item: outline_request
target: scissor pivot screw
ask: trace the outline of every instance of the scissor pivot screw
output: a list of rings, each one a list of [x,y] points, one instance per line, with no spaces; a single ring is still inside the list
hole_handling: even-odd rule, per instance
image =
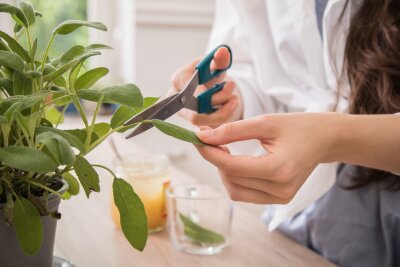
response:
[[[180,100],[182,104],[184,104],[186,99],[185,96],[182,96]]]

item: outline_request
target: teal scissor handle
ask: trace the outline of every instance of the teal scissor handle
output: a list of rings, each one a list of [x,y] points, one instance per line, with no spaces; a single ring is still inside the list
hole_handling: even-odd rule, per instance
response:
[[[206,55],[196,67],[198,72],[199,84],[202,84],[206,83],[214,78],[219,76],[223,72],[230,68],[232,61],[232,52],[229,46],[223,44],[219,46]],[[212,87],[201,94],[197,96],[198,100],[198,113],[211,113],[217,110],[212,106],[211,101],[212,96],[223,88],[226,82],[222,82],[224,83],[217,84]],[[212,71],[210,70],[210,66],[212,61],[214,57],[215,52],[222,47],[226,47],[230,54],[230,62],[227,68]]]
[[[198,72],[199,82],[199,84],[203,84],[206,83],[214,78],[218,76],[223,72],[230,68],[230,67],[232,63],[232,54],[231,50],[229,46],[222,44],[224,45],[219,45],[218,47],[213,50],[202,59],[200,63],[197,64],[196,68]],[[221,69],[213,71],[210,70],[210,66],[212,61],[214,57],[215,52],[222,47],[223,47],[227,48],[230,54],[230,61],[229,66],[224,69]]]
[[[223,88],[225,84],[225,82],[214,85],[212,88],[209,89],[197,96],[198,102],[198,113],[211,113],[216,111],[216,109],[212,107],[211,100],[212,96]]]

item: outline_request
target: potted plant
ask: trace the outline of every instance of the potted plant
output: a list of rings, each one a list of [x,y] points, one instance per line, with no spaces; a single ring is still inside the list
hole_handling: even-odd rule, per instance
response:
[[[157,98],[143,98],[139,89],[134,84],[127,84],[98,89],[91,88],[97,81],[108,73],[107,68],[99,67],[84,72],[82,66],[89,57],[100,55],[100,50],[110,48],[106,45],[96,44],[85,46],[77,44],[58,57],[50,58],[49,53],[57,35],[67,35],[81,27],[89,27],[104,31],[107,29],[102,23],[73,20],[66,21],[57,26],[50,37],[43,55],[37,53],[37,40],[31,33],[31,28],[40,15],[28,2],[20,1],[16,6],[0,3],[0,13],[9,13],[15,22],[14,37],[0,30],[0,219],[0,266],[51,266],[56,220],[61,217],[57,210],[60,200],[77,194],[81,186],[88,198],[92,192],[100,192],[99,177],[95,169],[103,168],[111,172],[114,177],[113,186],[114,201],[120,212],[122,230],[126,238],[135,249],[143,250],[147,239],[147,220],[142,203],[129,184],[122,179],[115,176],[110,169],[104,166],[89,163],[85,156],[105,140],[110,134],[126,130],[134,126],[124,126],[123,123],[133,115],[155,102]],[[58,128],[66,109],[71,103],[75,106],[83,123],[82,129],[64,130]],[[120,105],[109,123],[96,123],[96,117],[102,102]],[[88,119],[81,104],[81,99],[97,102],[97,108],[92,118]],[[17,38],[22,35],[26,36],[26,45]]]

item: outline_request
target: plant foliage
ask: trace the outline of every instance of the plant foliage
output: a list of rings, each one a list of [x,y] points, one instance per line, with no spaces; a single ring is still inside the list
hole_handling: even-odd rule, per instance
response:
[[[88,198],[92,192],[100,192],[99,177],[95,168],[100,167],[110,171],[114,178],[113,188],[115,201],[120,213],[123,232],[128,240],[136,249],[143,250],[147,239],[147,220],[143,205],[129,183],[117,177],[106,167],[88,162],[85,156],[93,150],[114,132],[121,132],[133,126],[124,126],[124,122],[144,108],[154,103],[153,98],[143,99],[140,90],[133,84],[118,85],[100,89],[93,88],[97,81],[108,73],[108,69],[99,67],[84,72],[82,66],[88,58],[99,55],[101,50],[110,48],[101,44],[93,44],[85,47],[77,44],[64,53],[53,58],[49,57],[56,35],[65,36],[83,27],[89,27],[104,31],[108,29],[101,22],[92,22],[77,20],[67,20],[58,25],[52,32],[43,55],[36,54],[38,40],[32,34],[32,28],[41,15],[29,2],[19,1],[17,6],[0,3],[0,13],[8,13],[15,22],[14,37],[0,30],[0,202],[4,203],[5,221],[14,228],[21,248],[28,255],[35,254],[41,246],[43,232],[40,215],[48,215],[47,205],[48,195],[57,195],[63,198],[68,198],[79,193],[80,186]],[[71,104],[75,105],[83,122],[83,129],[65,130],[57,128],[63,118],[66,107]],[[119,108],[109,123],[96,123],[96,117],[102,103],[118,104]],[[93,118],[89,121],[81,104],[82,99],[97,102],[97,108]],[[61,178],[69,184],[69,190],[62,195],[58,192]],[[19,36],[26,36],[26,43],[19,40]]]

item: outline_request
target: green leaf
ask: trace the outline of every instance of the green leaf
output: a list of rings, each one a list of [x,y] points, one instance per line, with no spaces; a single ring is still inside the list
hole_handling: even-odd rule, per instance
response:
[[[14,6],[2,3],[0,3],[0,13],[9,13],[12,17],[19,25],[27,27],[29,23],[28,23],[27,19],[22,11],[18,8]]]
[[[62,123],[64,118],[63,114],[61,114],[54,106],[50,106],[46,108],[45,109],[45,118],[53,124],[58,124],[56,123],[61,122]]]
[[[29,128],[27,119],[19,112],[15,112],[14,114],[16,122],[17,122],[23,133],[28,139],[30,136]]]
[[[31,95],[33,90],[32,81],[21,72],[18,71],[14,71],[13,80],[13,95]]]
[[[156,102],[157,102],[158,98],[154,97],[145,97],[143,101],[143,107],[141,108],[131,108],[124,106],[120,106],[115,112],[112,117],[110,124],[113,129],[114,129],[122,125],[128,120],[143,110],[151,106]]]
[[[71,174],[67,172],[67,173],[62,174],[63,179],[65,179],[68,183],[69,187],[68,188],[68,192],[72,195],[78,195],[79,193],[80,188],[78,180]]]
[[[27,71],[23,73],[30,79],[37,79],[41,77],[42,75],[42,73],[38,71]]]
[[[33,42],[31,54],[30,56],[33,62],[35,59],[35,58],[37,50],[38,42],[38,41],[36,37]]]
[[[74,164],[75,160],[75,155],[68,141],[63,137],[53,132],[44,132],[36,136],[36,141],[44,145],[53,156],[57,163],[70,166]]]
[[[93,131],[97,136],[99,138],[105,135],[111,130],[111,126],[107,123],[98,123],[94,125]]]
[[[31,25],[35,23],[36,18],[34,10],[32,5],[28,2],[22,1],[18,1],[18,5],[20,9],[21,9],[25,16],[27,20],[29,25]]]
[[[8,122],[8,121],[7,117],[6,117],[2,115],[0,115],[0,125],[3,124],[7,124]]]
[[[116,177],[113,182],[113,189],[114,201],[119,211],[122,231],[129,242],[134,248],[142,252],[147,242],[148,232],[148,227],[147,218],[144,207],[143,203],[134,191],[131,185],[122,179]]]
[[[15,113],[21,110],[21,108],[23,105],[23,104],[19,102],[15,102],[17,103],[14,103],[8,108],[4,114],[4,115],[8,120],[9,122],[13,122]]]
[[[81,62],[77,64],[71,69],[69,77],[69,82],[70,86],[74,84],[78,76],[82,66],[84,63],[85,62]]]
[[[95,43],[85,47],[85,51],[99,50],[104,49],[111,49],[113,48],[107,45],[101,44],[99,44]]]
[[[43,173],[54,172],[56,167],[55,162],[48,156],[43,152],[37,149],[31,147],[19,146],[8,146],[10,147],[0,148],[0,161],[8,166],[26,171],[30,171],[38,173]]]
[[[4,89],[7,93],[9,95],[13,95],[13,85],[12,81],[7,79],[1,78],[0,79],[0,88],[4,88]]]
[[[199,242],[206,245],[213,244],[217,244],[225,242],[225,240],[224,236],[213,231],[203,227],[197,224],[188,217],[179,212],[179,216],[184,225],[184,234],[188,237],[192,239],[194,241]]]
[[[114,86],[108,87],[101,90],[86,89],[82,89],[77,92],[77,96],[80,98],[91,101],[98,102],[100,98],[104,95],[103,101],[104,103],[119,104],[135,108],[141,108],[143,105],[143,99],[140,90],[133,84],[124,84],[126,85]]]
[[[31,60],[30,56],[29,56],[27,51],[14,39],[6,33],[2,31],[0,31],[0,38],[1,38],[7,42],[9,48],[27,62],[30,62]]]
[[[111,120],[110,124],[113,129],[114,129],[122,125],[128,120],[138,113],[136,110],[126,106],[120,106],[115,112],[112,117]]]
[[[46,82],[51,81],[57,78],[61,75],[68,71],[68,70],[72,68],[77,64],[78,64],[83,61],[92,56],[99,55],[100,55],[100,53],[95,51],[93,52],[86,53],[82,55],[81,55],[69,62],[63,65],[54,71],[49,74],[44,76],[42,80]]]
[[[108,69],[103,67],[99,67],[88,71],[80,76],[76,81],[74,85],[74,90],[79,90],[85,88],[91,88],[97,81],[103,77],[108,74],[109,70]]]
[[[24,253],[28,255],[34,255],[40,248],[42,244],[43,232],[43,228],[39,213],[36,207],[29,201],[22,197],[16,198],[13,217],[13,225],[16,232],[17,238],[20,246]]]
[[[170,136],[174,137],[183,141],[189,142],[193,144],[200,145],[204,145],[204,143],[199,139],[195,133],[191,131],[173,124],[160,120],[150,120],[152,121],[147,121],[144,123],[152,123],[157,129],[166,134]]]
[[[0,65],[2,65],[8,67],[12,69],[17,70],[22,72],[24,68],[24,62],[22,58],[18,55],[11,52],[5,51],[0,51]]]
[[[69,62],[75,58],[83,54],[85,51],[84,47],[80,45],[76,45],[72,47],[61,56],[59,64],[63,65]]]
[[[76,155],[75,162],[73,166],[76,174],[84,190],[87,197],[89,198],[89,196],[92,191],[99,192],[100,190],[99,178],[98,175],[95,170],[89,162],[84,158],[78,155]]]
[[[30,107],[42,101],[49,95],[55,93],[53,92],[45,91],[41,91],[39,92],[28,96],[20,95],[9,97],[0,102],[0,114],[4,113],[7,109],[15,103],[20,103],[22,104],[18,111],[20,111]]]
[[[85,153],[85,149],[83,144],[81,140],[72,134],[65,130],[56,129],[51,127],[45,126],[40,126],[36,128],[36,133],[39,134],[45,132],[52,132],[57,134],[63,137],[68,141],[70,145],[78,149],[80,152]]]
[[[55,29],[53,33],[54,34],[59,34],[63,35],[68,34],[74,31],[80,27],[83,26],[95,28],[103,31],[107,31],[107,27],[103,24],[99,22],[91,22],[79,20],[67,20],[58,25]]]
[[[86,143],[85,142],[87,138],[87,129],[73,129],[69,130],[66,130],[68,133],[73,135],[79,139],[82,143]],[[98,138],[98,136],[93,132],[92,131],[91,142],[92,142],[96,141]]]

